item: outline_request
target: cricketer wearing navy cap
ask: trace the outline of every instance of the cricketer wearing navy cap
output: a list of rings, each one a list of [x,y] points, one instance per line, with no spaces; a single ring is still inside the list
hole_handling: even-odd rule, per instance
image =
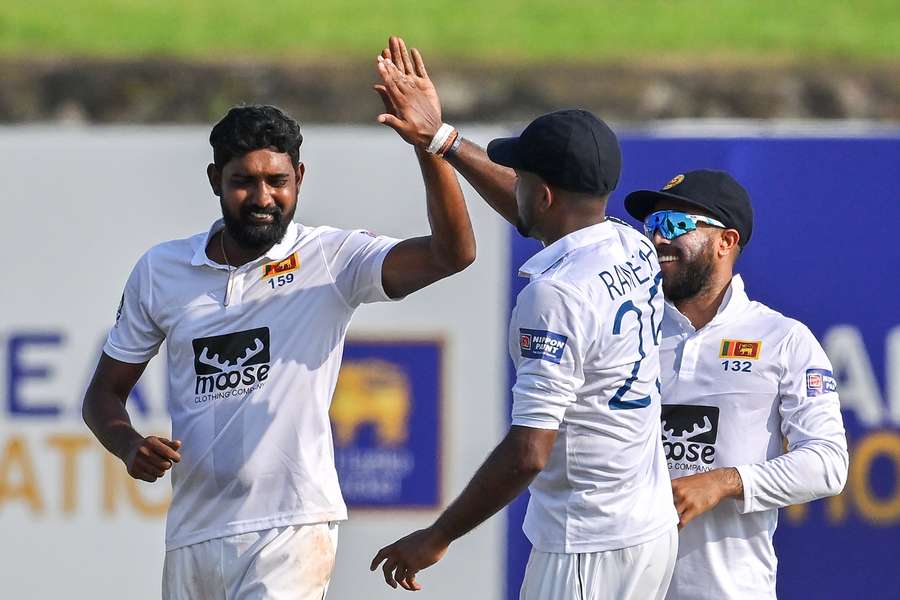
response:
[[[660,348],[663,440],[680,527],[678,559],[666,600],[776,600],[776,559],[772,541],[779,508],[839,493],[847,478],[848,455],[832,365],[808,327],[748,297],[741,275],[734,273],[734,264],[751,237],[753,213],[747,191],[726,172],[702,170],[675,175],[661,190],[630,193],[624,202],[630,214],[644,222],[645,233],[657,249],[666,301],[662,320]]]
[[[617,138],[608,125],[588,111],[577,109],[565,109],[540,116],[527,126],[520,136],[495,139],[487,147],[488,157],[495,163],[538,176],[546,183],[571,193],[605,198],[617,185],[621,169],[621,154]],[[536,206],[519,206],[519,214],[516,224],[518,231],[524,236],[531,235],[534,224],[533,212]]]
[[[418,52],[408,53],[402,41],[394,37],[381,56],[387,105],[402,106],[406,124],[397,126],[402,136],[425,151],[433,150],[454,166],[503,217],[546,246],[518,269],[529,281],[518,296],[510,321],[509,351],[516,368],[511,427],[460,495],[434,523],[379,550],[370,567],[381,566],[387,584],[419,590],[416,573],[438,561],[454,541],[511,502],[527,487],[531,493],[523,530],[533,546],[520,593],[520,600],[588,598],[595,600],[661,600],[669,584],[677,550],[676,516],[661,440],[656,324],[663,310],[659,264],[652,244],[633,227],[605,216],[607,198],[618,182],[622,158],[615,135],[605,123],[585,110],[563,110],[539,116],[517,137],[494,140],[485,151],[442,122],[438,97]]]
[[[750,240],[753,226],[753,213],[749,196],[745,188],[725,171],[703,169],[691,171],[676,175],[660,191],[642,190],[631,192],[625,199],[625,209],[634,217],[642,222],[655,210],[655,206],[661,201],[674,201],[702,209],[728,227],[737,230],[740,235],[739,245],[742,249]]]

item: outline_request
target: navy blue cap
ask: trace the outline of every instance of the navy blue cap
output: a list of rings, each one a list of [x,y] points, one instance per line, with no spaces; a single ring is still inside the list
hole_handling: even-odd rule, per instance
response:
[[[629,193],[623,204],[630,215],[643,222],[646,217],[653,212],[657,202],[665,200],[682,202],[702,209],[728,227],[737,230],[740,235],[739,245],[743,248],[749,241],[752,234],[753,224],[753,212],[749,195],[745,188],[725,171],[703,169],[686,172],[675,176],[660,191],[642,190]]]
[[[616,135],[604,122],[588,111],[577,109],[566,109],[545,114],[532,121],[518,137],[500,138],[490,142],[487,149],[488,156],[495,163],[536,174],[549,183],[572,192],[606,195],[616,188],[621,170],[621,153]]]

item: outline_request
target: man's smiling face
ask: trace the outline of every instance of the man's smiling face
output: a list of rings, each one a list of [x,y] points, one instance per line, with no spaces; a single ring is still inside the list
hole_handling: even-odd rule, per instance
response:
[[[677,302],[693,297],[703,290],[708,283],[713,270],[715,258],[716,237],[724,230],[698,222],[697,229],[670,240],[665,238],[655,231],[651,239],[658,253],[663,280],[663,291],[668,301]],[[689,204],[675,201],[663,200],[655,205],[654,212],[662,210],[673,210],[698,215],[711,216],[707,211]]]

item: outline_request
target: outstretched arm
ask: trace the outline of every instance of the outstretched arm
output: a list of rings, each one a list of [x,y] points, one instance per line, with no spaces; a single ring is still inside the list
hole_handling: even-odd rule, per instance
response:
[[[392,298],[402,297],[464,269],[475,260],[475,239],[462,191],[453,168],[441,157],[427,152],[424,147],[416,145],[415,150],[420,166],[426,191],[426,201],[431,235],[402,241],[392,248],[385,259],[382,271],[382,283],[387,294]],[[378,121],[393,128],[409,143],[414,143],[404,134],[409,128],[410,114],[417,114],[419,104],[433,102],[437,98],[429,98],[420,93],[428,78],[423,66],[420,71],[411,61],[399,67],[379,55],[378,70],[382,83],[375,86],[385,104],[385,113],[378,116]],[[440,104],[430,112],[440,123]]]
[[[491,161],[485,150],[473,142],[463,138],[458,149],[446,158],[492,208],[506,220],[513,225],[517,224],[518,214],[515,196],[516,176],[514,170]]]
[[[468,532],[507,505],[523,491],[543,468],[549,456],[558,430],[512,426],[507,435],[486,460],[462,493],[442,514],[432,526],[415,532],[379,550],[369,567],[373,572],[382,561],[385,581],[394,588],[399,584],[406,590],[419,590],[422,586],[415,581],[417,572],[434,564],[444,556],[450,543]]]
[[[404,41],[397,37],[391,37],[388,49],[383,50],[382,57],[404,71],[412,68],[419,76],[415,89],[407,92],[405,97],[423,101],[413,102],[406,108],[402,136],[418,148],[427,148],[442,124],[439,98],[435,86],[428,76],[422,56],[417,49],[408,52]],[[517,222],[517,210],[515,196],[516,175],[512,169],[492,162],[483,148],[468,140],[461,139],[460,145],[443,156],[503,218],[513,224]],[[393,95],[392,90],[383,87],[379,91],[390,100]]]
[[[156,481],[181,458],[178,451],[182,443],[157,436],[143,436],[133,428],[125,406],[129,394],[148,363],[131,364],[116,360],[103,353],[100,359],[83,401],[82,414],[85,422],[104,447],[123,461],[132,477],[150,482]]]

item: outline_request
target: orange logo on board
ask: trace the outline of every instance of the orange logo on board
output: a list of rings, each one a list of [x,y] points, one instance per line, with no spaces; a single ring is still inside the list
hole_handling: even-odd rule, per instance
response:
[[[294,252],[290,257],[281,261],[268,263],[263,266],[263,273],[262,278],[265,279],[295,271],[300,268],[300,262],[298,253]]]
[[[759,359],[761,351],[761,341],[755,341],[733,340],[723,339],[720,352],[720,358],[750,359],[755,360]]]

